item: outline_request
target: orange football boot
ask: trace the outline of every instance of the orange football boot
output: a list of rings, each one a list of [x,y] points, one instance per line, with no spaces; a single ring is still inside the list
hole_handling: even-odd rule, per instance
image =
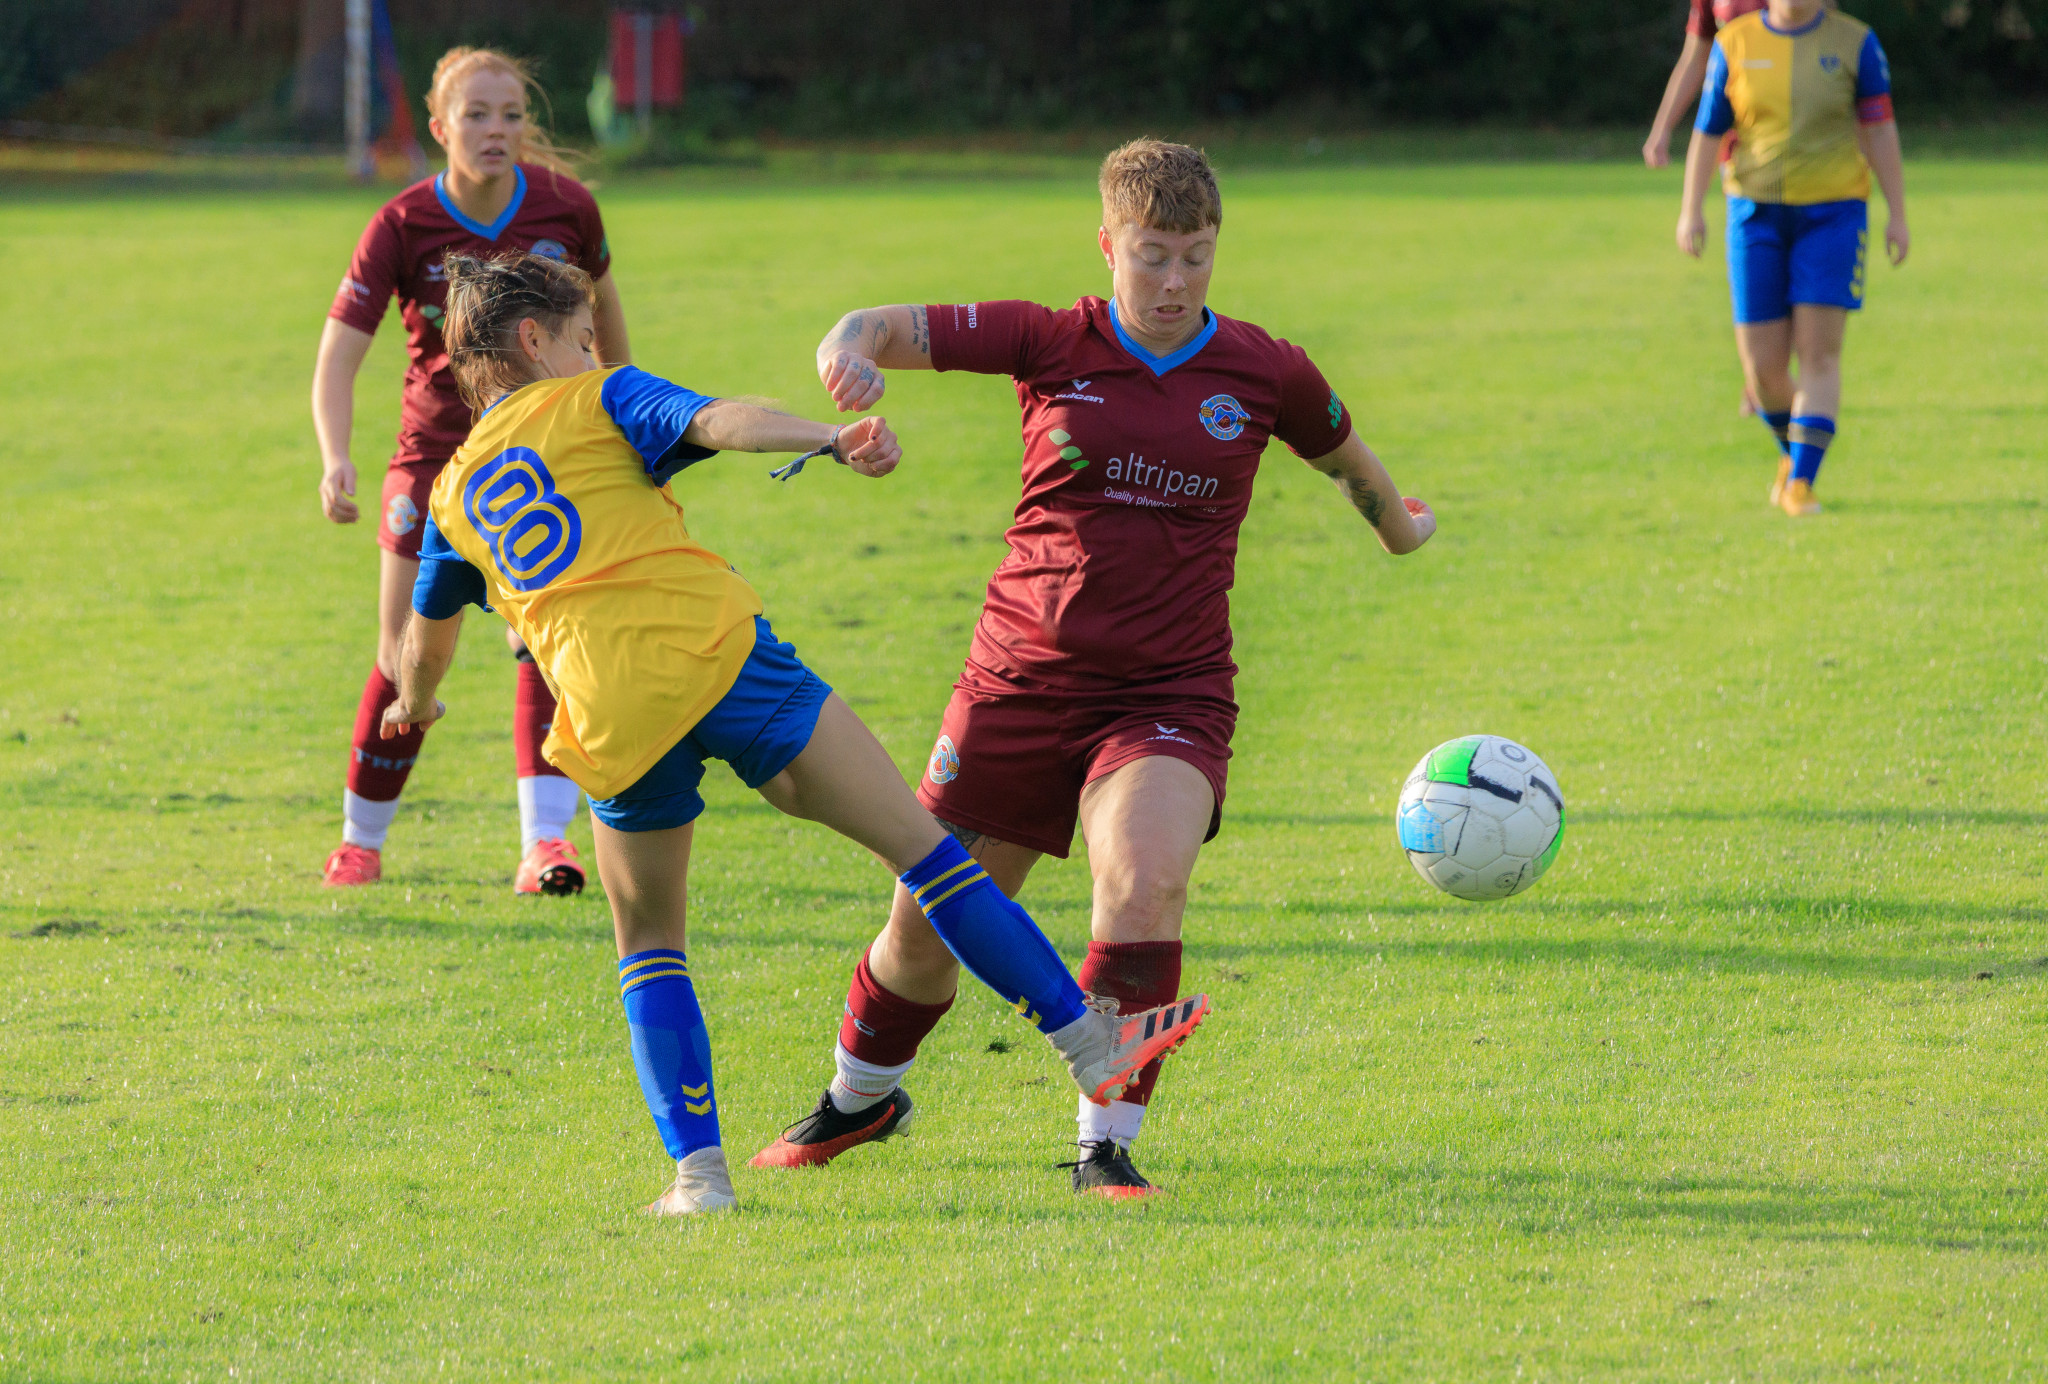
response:
[[[566,896],[578,894],[584,888],[585,876],[576,847],[564,839],[554,838],[537,841],[523,859],[515,875],[515,894],[539,894]]]

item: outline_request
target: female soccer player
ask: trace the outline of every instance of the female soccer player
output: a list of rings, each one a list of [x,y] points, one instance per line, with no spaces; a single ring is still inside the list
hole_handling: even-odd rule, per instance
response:
[[[1840,396],[1840,359],[1848,312],[1862,307],[1870,180],[1874,170],[1888,204],[1887,251],[1894,266],[1904,261],[1910,248],[1899,143],[1883,50],[1867,25],[1811,0],[1771,0],[1767,10],[1736,19],[1714,39],[1696,126],[1689,146],[1676,240],[1683,253],[1698,257],[1707,239],[1703,206],[1719,139],[1732,130],[1738,138],[1724,171],[1729,265],[1737,344],[1749,387],[1781,453],[1770,501],[1795,517],[1819,512],[1812,490],[1835,428]],[[1790,369],[1795,353],[1800,366],[1796,383]]]
[[[454,48],[438,61],[428,99],[429,129],[448,154],[448,170],[401,193],[378,212],[364,231],[323,330],[313,384],[313,413],[325,469],[319,492],[324,513],[335,523],[357,522],[356,469],[350,456],[354,380],[392,295],[399,297],[408,353],[398,445],[384,481],[376,538],[381,549],[378,655],[359,702],[344,800],[343,840],[325,864],[328,885],[366,884],[381,878],[381,853],[402,789],[420,751],[420,733],[380,743],[381,714],[395,694],[395,661],[419,558],[422,517],[433,480],[469,431],[471,414],[457,392],[443,341],[447,254],[526,250],[576,263],[597,281],[599,350],[609,363],[631,360],[599,211],[530,112],[537,89],[522,64],[491,49]],[[564,834],[578,806],[578,789],[539,754],[556,706],[545,680],[514,640],[519,662],[514,734],[523,857],[514,879],[519,893],[574,893],[583,886],[583,869]]]
[[[451,256],[446,340],[458,384],[482,416],[433,487],[396,696],[381,716],[385,735],[414,733],[444,713],[433,695],[452,657],[464,604],[495,605],[521,637],[560,697],[546,755],[590,794],[599,869],[613,910],[622,996],[641,1088],[678,1173],[651,1211],[667,1215],[729,1208],[736,1204],[720,1142],[709,1042],[685,958],[686,880],[704,759],[721,758],[781,811],[826,823],[887,860],[938,938],[1053,1042],[1087,1099],[1107,1102],[1149,1062],[1185,1039],[1208,1010],[1201,995],[1125,1019],[1087,1000],[1038,928],[915,800],[886,753],[851,710],[771,633],[756,592],[727,563],[692,540],[667,486],[676,473],[722,449],[830,454],[867,476],[887,475],[901,456],[894,436],[878,416],[839,428],[689,391],[633,368],[599,365],[592,280],[576,267],[530,253],[487,262]],[[902,1129],[907,1106],[875,1138]]]
[[[1228,606],[1238,534],[1268,440],[1277,437],[1336,483],[1393,555],[1415,551],[1435,529],[1430,508],[1400,495],[1323,376],[1299,348],[1205,307],[1221,222],[1220,194],[1205,155],[1185,146],[1140,139],[1112,152],[1102,165],[1099,249],[1112,276],[1112,298],[1086,297],[1065,311],[1019,301],[864,309],[845,316],[818,348],[819,375],[841,410],[867,409],[883,397],[885,369],[965,370],[1012,375],[1023,414],[1023,496],[918,795],[1012,896],[1042,854],[1067,855],[1078,818],[1094,875],[1092,943],[1080,977],[1084,990],[1133,1006],[1160,1004],[1178,991],[1186,888],[1200,846],[1217,833],[1236,713]],[[956,965],[907,892],[899,891],[888,923],[853,975],[831,1084],[815,1110],[754,1160],[780,1166],[822,1163],[910,1103],[899,1082],[954,995]],[[1151,1189],[1128,1157],[1156,1077],[1156,1068],[1109,1108],[1083,1104],[1074,1188],[1119,1198]]]

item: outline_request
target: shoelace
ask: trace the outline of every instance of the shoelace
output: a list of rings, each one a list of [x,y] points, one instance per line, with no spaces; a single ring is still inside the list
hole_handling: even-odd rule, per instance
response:
[[[1078,1147],[1084,1151],[1084,1157],[1073,1161],[1058,1163],[1055,1167],[1065,1169],[1076,1169],[1093,1163],[1102,1162],[1114,1165],[1119,1162],[1129,1164],[1128,1153],[1112,1139],[1080,1143]]]

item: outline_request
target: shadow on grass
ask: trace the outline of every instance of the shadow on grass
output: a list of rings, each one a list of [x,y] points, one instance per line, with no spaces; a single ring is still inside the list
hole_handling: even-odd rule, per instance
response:
[[[1289,1228],[1312,1225],[1326,1235],[1429,1231],[1604,1239],[1631,1228],[1655,1235],[1725,1242],[1732,1239],[2032,1256],[2048,1250],[2039,1188],[1800,1181],[1764,1178],[1666,1176],[1650,1178],[1560,1172],[1524,1167],[1485,1171],[1418,1165],[1375,1165],[1369,1157],[1335,1163],[1195,1157],[1165,1162],[1150,1170],[1188,1194],[1148,1201],[1140,1213],[1149,1221],[1286,1238]],[[921,1214],[943,1221],[983,1222],[1010,1235],[1026,1224],[1053,1225],[1100,1218],[1100,1209],[981,1198],[971,1194],[922,1206]],[[900,1206],[849,1199],[821,1208],[753,1204],[748,1209],[793,1219],[818,1216],[892,1224],[902,1216]],[[976,1161],[953,1163],[946,1171],[973,1178],[1003,1171]],[[1286,1188],[1285,1195],[1243,1197],[1229,1189]]]

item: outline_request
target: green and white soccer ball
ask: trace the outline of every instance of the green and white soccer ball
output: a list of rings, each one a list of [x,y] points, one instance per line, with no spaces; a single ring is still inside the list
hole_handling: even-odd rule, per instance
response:
[[[1533,752],[1500,736],[1472,735],[1443,743],[1425,756],[1405,782],[1396,818],[1400,844],[1424,880],[1461,899],[1480,901],[1508,898],[1532,885],[1556,859],[1564,836],[1564,807],[1555,776]]]

